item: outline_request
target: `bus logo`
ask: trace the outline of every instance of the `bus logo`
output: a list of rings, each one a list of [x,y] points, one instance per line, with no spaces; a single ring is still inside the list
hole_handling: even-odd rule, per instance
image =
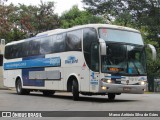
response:
[[[75,56],[70,56],[66,58],[68,59],[66,61],[65,59],[65,64],[71,64],[78,63],[78,58],[77,60]]]

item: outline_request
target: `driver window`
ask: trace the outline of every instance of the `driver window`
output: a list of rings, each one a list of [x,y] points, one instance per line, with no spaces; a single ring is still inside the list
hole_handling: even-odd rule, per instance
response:
[[[92,43],[91,48],[91,69],[96,72],[99,72],[99,44],[97,43]]]

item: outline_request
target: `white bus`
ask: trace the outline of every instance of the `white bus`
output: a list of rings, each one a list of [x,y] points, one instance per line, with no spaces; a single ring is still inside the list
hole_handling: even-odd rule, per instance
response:
[[[76,26],[68,29],[61,29],[53,30],[38,34],[38,35],[32,38],[27,39],[13,42],[6,44],[5,48],[4,61],[3,68],[4,66],[4,85],[8,87],[16,87],[17,94],[28,94],[32,91],[41,91],[45,95],[51,95],[55,93],[55,91],[65,91],[72,92],[74,100],[78,100],[79,94],[86,95],[108,95],[108,99],[114,100],[115,96],[122,93],[126,93],[143,94],[146,86],[147,79],[146,70],[146,63],[145,46],[143,40],[139,31],[130,28],[119,26],[104,24],[89,24],[87,25]],[[156,51],[152,45],[148,45],[152,48],[153,56],[155,58]]]

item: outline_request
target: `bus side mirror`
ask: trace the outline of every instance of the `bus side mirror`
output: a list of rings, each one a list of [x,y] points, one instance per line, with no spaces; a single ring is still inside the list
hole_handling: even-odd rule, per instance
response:
[[[106,55],[106,44],[104,40],[100,38],[99,40],[100,46],[100,54],[102,55]]]
[[[152,53],[152,58],[155,62],[157,54],[156,50],[154,46],[150,44],[147,44],[146,46],[151,49]]]

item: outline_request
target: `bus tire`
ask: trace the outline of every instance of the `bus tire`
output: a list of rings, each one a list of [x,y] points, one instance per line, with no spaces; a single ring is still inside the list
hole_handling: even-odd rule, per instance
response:
[[[27,95],[31,92],[29,90],[25,89],[22,88],[22,84],[21,79],[18,79],[16,82],[16,91],[18,95]]]
[[[115,93],[108,93],[108,99],[110,100],[114,100],[116,95]]]
[[[54,95],[55,91],[44,90],[43,93],[44,96],[49,96]]]
[[[72,83],[72,88],[73,100],[76,101],[79,99],[79,93],[78,86],[78,82],[75,80],[73,80]]]

